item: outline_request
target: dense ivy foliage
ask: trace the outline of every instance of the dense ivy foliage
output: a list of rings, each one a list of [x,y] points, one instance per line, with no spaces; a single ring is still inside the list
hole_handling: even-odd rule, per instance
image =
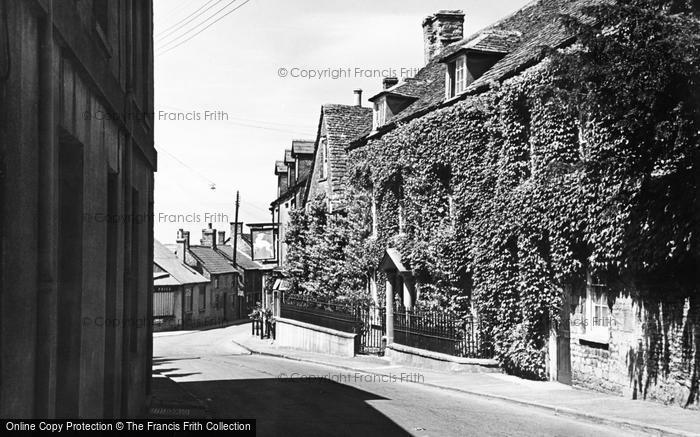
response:
[[[419,304],[467,313],[472,305],[489,327],[500,359],[509,371],[533,378],[544,378],[548,329],[558,318],[563,290],[568,284],[581,284],[588,271],[602,278],[617,290],[638,294],[640,298],[653,299],[663,292],[698,298],[698,176],[700,113],[700,26],[696,16],[683,2],[632,1],[602,4],[585,11],[593,20],[568,19],[568,24],[578,36],[576,45],[550,53],[542,63],[482,93],[404,124],[352,153],[350,159],[351,213],[329,216],[317,203],[295,215],[289,237],[291,273],[302,289],[360,296],[367,289],[363,280],[388,246],[399,249],[420,283]],[[367,240],[370,197],[377,199],[378,238]],[[399,233],[399,209],[406,223]]]
[[[350,206],[330,214],[327,201],[323,195],[310,202],[305,210],[295,210],[291,212],[290,225],[287,230],[285,241],[288,245],[287,264],[286,272],[290,279],[293,288],[292,292],[320,300],[333,300],[359,302],[367,299],[366,291],[368,275],[371,269],[367,258],[363,256],[362,247],[369,234],[366,215],[362,209],[367,201],[358,195],[353,202],[343,202]]]

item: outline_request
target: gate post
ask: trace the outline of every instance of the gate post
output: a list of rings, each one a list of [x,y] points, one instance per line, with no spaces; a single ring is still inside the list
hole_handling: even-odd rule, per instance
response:
[[[386,345],[393,343],[394,339],[394,288],[393,284],[394,274],[387,273],[386,288],[386,305],[385,303],[386,311]]]

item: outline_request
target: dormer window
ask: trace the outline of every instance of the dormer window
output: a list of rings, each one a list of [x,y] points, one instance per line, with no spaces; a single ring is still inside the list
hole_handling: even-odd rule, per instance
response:
[[[394,78],[388,78],[393,80],[384,79],[384,85],[386,89],[369,99],[374,104],[373,119],[373,131],[377,130],[389,122],[398,114],[412,104],[418,98],[403,94],[399,92],[402,85],[398,85],[398,80]]]
[[[447,65],[446,76],[446,98],[451,98],[464,92],[467,86],[467,62],[466,55],[459,56]]]
[[[465,92],[470,85],[476,81],[515,47],[517,46],[520,40],[520,33],[511,31],[495,31],[479,35],[455,51],[442,58],[441,62],[446,65],[445,93],[446,99],[451,99]]]
[[[446,77],[446,98],[449,99],[464,93],[469,85],[475,80],[474,61],[476,57],[474,55],[462,54],[447,62]]]

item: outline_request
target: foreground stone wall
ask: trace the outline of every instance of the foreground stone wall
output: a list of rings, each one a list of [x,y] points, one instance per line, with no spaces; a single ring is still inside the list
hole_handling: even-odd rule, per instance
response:
[[[618,296],[613,303],[609,342],[605,343],[588,341],[584,328],[573,322],[571,326],[571,363],[573,384],[596,390],[613,393],[632,399],[645,399],[700,410],[698,398],[698,384],[700,376],[700,314],[697,303],[687,297],[656,304],[639,304],[629,296]]]
[[[306,351],[313,352],[350,357],[354,356],[357,352],[356,339],[356,334],[347,333],[285,318],[277,318],[276,327],[276,341],[278,346],[289,347]]]

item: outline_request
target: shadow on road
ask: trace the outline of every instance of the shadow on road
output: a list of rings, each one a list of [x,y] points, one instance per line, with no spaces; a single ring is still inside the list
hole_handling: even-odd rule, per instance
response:
[[[365,435],[404,436],[410,434],[370,405],[367,401],[380,401],[388,399],[324,378],[306,378],[302,379],[253,379],[180,382],[181,386],[188,392],[205,401],[210,415],[216,418],[257,418],[257,433],[261,436],[284,435],[361,436]]]

